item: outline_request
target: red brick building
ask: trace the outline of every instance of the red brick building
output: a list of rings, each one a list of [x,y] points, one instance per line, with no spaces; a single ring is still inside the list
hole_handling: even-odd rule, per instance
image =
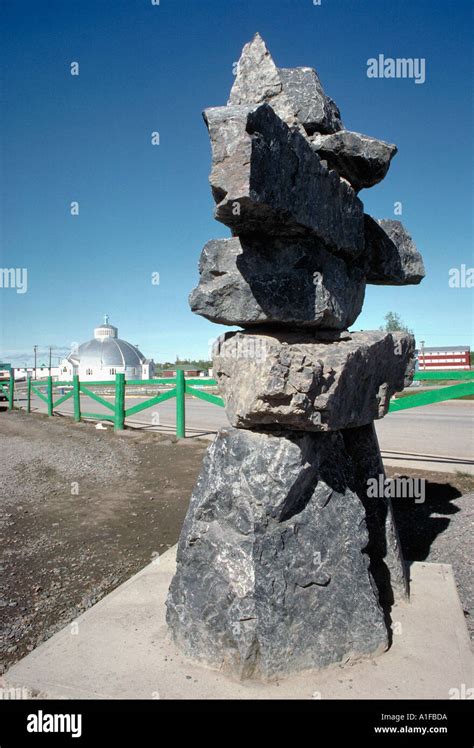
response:
[[[425,347],[421,350],[416,351],[417,359],[417,369],[421,371],[462,370],[471,370],[470,357],[470,346],[443,346],[441,347]]]

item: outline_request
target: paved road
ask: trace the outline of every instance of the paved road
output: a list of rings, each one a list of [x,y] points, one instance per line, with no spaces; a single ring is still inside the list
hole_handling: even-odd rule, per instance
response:
[[[392,413],[376,423],[376,428],[385,463],[402,467],[422,467],[433,470],[456,470],[474,474],[474,401],[453,400]]]
[[[385,464],[436,470],[458,470],[474,474],[474,401],[462,401],[458,400],[429,405],[393,413],[375,423]],[[186,434],[190,437],[212,437],[216,430],[228,422],[223,408],[192,398],[186,398]],[[173,434],[175,429],[175,400],[170,400],[153,407],[127,419],[128,425],[154,429]],[[105,407],[81,395],[81,405],[83,412],[110,413]],[[68,400],[58,410],[59,414],[72,415],[72,401]],[[46,405],[34,396],[31,407],[44,413]],[[132,407],[147,398],[141,397],[126,398],[126,407]],[[21,393],[18,404],[25,406]]]

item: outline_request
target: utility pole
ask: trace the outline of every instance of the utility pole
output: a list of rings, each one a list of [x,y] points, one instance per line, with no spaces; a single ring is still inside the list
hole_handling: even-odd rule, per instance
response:
[[[48,372],[49,376],[51,376],[52,352],[52,346],[49,346],[49,359]]]
[[[38,346],[36,345],[34,345],[34,370],[33,379],[36,380],[37,368],[37,352]]]
[[[423,339],[421,342],[420,340],[421,349],[421,353],[423,364],[423,369],[424,371],[426,367],[425,364],[425,359],[424,348],[425,342]]]

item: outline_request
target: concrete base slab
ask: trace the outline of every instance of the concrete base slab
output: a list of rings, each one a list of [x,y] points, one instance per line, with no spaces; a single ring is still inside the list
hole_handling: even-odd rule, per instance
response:
[[[412,602],[400,604],[393,609],[394,635],[391,649],[375,659],[290,676],[271,683],[233,680],[221,673],[189,662],[178,652],[170,639],[165,621],[165,598],[175,567],[175,548],[171,548],[157,561],[149,565],[11,668],[3,677],[3,688],[25,689],[31,697],[93,699],[355,699],[449,699],[451,689],[469,688],[472,684],[472,658],[469,639],[450,565],[415,563],[411,567]]]

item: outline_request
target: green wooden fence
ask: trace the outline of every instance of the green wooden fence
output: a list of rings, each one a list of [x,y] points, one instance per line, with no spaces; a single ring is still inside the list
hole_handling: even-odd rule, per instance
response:
[[[461,384],[432,389],[406,396],[393,399],[390,403],[389,412],[393,412],[435,403],[457,398],[474,395],[474,370],[468,370],[466,371],[416,371],[414,378],[416,381],[457,380],[466,380]]]
[[[184,439],[186,426],[185,411],[185,398],[187,394],[214,404],[223,407],[225,402],[219,396],[197,389],[203,386],[217,386],[215,380],[185,379],[184,371],[177,371],[176,378],[159,378],[148,380],[125,380],[124,374],[116,374],[115,381],[92,381],[82,382],[76,374],[71,381],[53,381],[51,376],[42,381],[27,379],[26,388],[26,412],[31,414],[31,402],[33,393],[46,404],[48,416],[53,416],[55,410],[71,397],[73,401],[73,417],[75,422],[79,422],[83,419],[106,420],[114,424],[114,430],[119,431],[124,429],[126,418],[173,398],[176,398],[176,436]],[[163,385],[171,385],[170,389],[160,393],[136,405],[125,408],[126,387],[147,387],[151,386],[162,388]],[[106,413],[84,412],[81,405],[81,394],[100,404],[110,412]],[[12,377],[7,386],[0,384],[0,389],[7,397],[9,410],[14,409],[15,385]],[[111,402],[93,390],[101,387],[114,388],[114,400]],[[65,388],[69,388],[68,392],[55,399],[55,388]]]
[[[75,422],[79,422],[83,419],[106,420],[114,424],[114,429],[119,432],[125,428],[126,418],[173,398],[176,398],[176,438],[184,438],[186,427],[185,404],[187,394],[224,408],[224,400],[217,395],[198,389],[203,386],[216,386],[216,380],[186,379],[183,371],[177,371],[175,378],[160,378],[149,380],[125,380],[124,374],[116,374],[115,382],[91,381],[81,382],[78,376],[74,376],[72,381],[53,381],[52,377],[48,377],[44,382],[28,378],[26,389],[26,412],[31,413],[32,392],[47,405],[47,416],[53,416],[55,409],[72,397],[73,402],[73,417]],[[393,412],[474,394],[474,370],[458,371],[416,372],[414,379],[419,381],[432,380],[462,380],[461,384],[432,389],[406,396],[392,399],[388,412]],[[172,385],[171,389],[161,392],[139,404],[126,408],[126,387],[156,386],[160,388],[164,385]],[[81,406],[81,394],[100,404],[111,412],[103,413],[83,412]],[[15,383],[12,376],[7,384],[0,383],[0,390],[7,396],[9,410],[14,409]],[[114,388],[114,399],[113,403],[92,390],[101,387]],[[69,391],[56,399],[54,389],[68,387]]]

